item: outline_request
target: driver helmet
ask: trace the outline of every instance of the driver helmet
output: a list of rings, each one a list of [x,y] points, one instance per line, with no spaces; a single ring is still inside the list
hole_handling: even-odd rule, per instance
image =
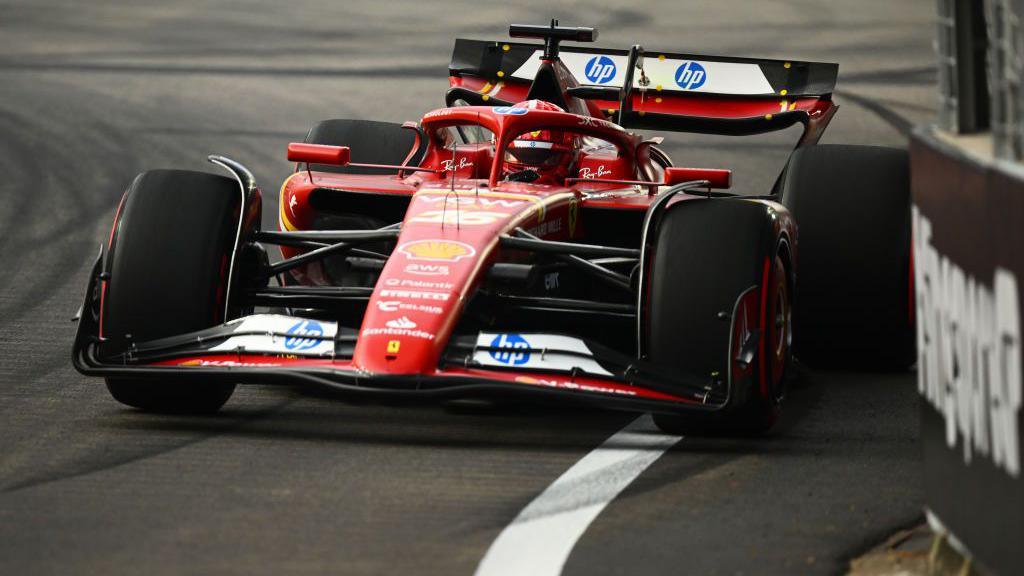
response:
[[[507,147],[504,158],[507,172],[511,174],[527,171],[537,172],[539,179],[555,182],[566,177],[575,158],[578,149],[577,138],[574,134],[559,130],[539,130],[522,134]],[[541,100],[529,100],[515,104],[516,108],[565,112],[560,106]]]

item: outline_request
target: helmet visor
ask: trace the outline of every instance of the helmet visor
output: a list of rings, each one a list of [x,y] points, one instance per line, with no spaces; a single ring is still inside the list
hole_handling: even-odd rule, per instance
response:
[[[531,166],[548,167],[558,165],[566,151],[566,147],[549,142],[533,140],[514,140],[505,152],[505,160],[512,163]]]

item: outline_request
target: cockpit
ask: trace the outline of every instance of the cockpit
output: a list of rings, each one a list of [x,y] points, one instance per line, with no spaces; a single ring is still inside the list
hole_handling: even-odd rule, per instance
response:
[[[441,168],[440,178],[489,180],[493,175],[496,183],[515,182],[578,187],[593,185],[606,188],[620,181],[660,182],[668,162],[666,157],[661,163],[652,160],[649,149],[657,141],[645,141],[609,123],[565,113],[553,105],[542,101],[533,101],[491,113],[472,112],[472,107],[460,112],[457,107],[439,110],[424,116],[424,125],[430,148],[424,163]],[[515,122],[501,121],[509,116],[518,117]],[[654,166],[639,166],[643,161]],[[536,121],[530,121],[533,114],[538,116]]]

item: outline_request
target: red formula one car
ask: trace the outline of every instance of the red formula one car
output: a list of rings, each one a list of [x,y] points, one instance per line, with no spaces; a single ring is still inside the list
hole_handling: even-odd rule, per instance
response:
[[[324,120],[287,151],[297,168],[280,189],[279,230],[261,228],[261,193],[247,168],[227,158],[210,156],[229,176],[170,170],[144,172],[128,187],[91,277],[72,356],[81,373],[103,377],[116,400],[152,411],[212,411],[224,404],[237,383],[309,383],[368,398],[418,397],[439,399],[516,396],[651,412],[665,430],[764,430],[777,419],[794,347],[803,360],[879,366],[907,365],[913,353],[907,166],[905,152],[881,148],[815,144],[837,108],[831,100],[837,65],[650,52],[561,47],[561,41],[592,42],[594,29],[512,25],[511,36],[541,39],[543,45],[458,40],[454,48],[446,106],[402,125],[362,120]],[[758,195],[731,194],[728,169],[677,167],[659,147],[662,139],[642,137],[629,128],[743,136],[781,129],[801,122],[805,130],[775,188]],[[264,245],[279,245],[282,258],[272,263]]]

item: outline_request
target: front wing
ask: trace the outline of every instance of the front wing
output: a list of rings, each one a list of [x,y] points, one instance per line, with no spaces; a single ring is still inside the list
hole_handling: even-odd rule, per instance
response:
[[[525,398],[632,411],[666,413],[715,412],[729,405],[730,383],[666,374],[643,362],[574,337],[564,335],[483,333],[453,338],[435,372],[428,374],[373,374],[361,370],[350,361],[357,334],[324,320],[269,314],[255,314],[204,330],[132,345],[128,350],[105,356],[99,332],[99,307],[96,297],[101,264],[98,259],[81,312],[72,357],[75,368],[84,375],[137,380],[149,379],[260,384],[303,384],[324,387],[352,397],[383,400],[409,398],[441,400],[463,398],[498,397]]]

